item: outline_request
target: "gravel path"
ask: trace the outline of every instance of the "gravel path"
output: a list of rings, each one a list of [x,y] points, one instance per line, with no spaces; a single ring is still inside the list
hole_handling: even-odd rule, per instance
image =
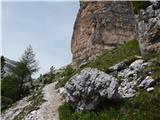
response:
[[[40,108],[29,113],[23,120],[59,120],[58,109],[58,108],[62,103],[62,98],[58,92],[59,91],[55,88],[56,82],[49,84],[44,87],[42,91],[43,93],[43,98],[45,101],[44,103],[40,105]],[[31,103],[27,101],[29,97],[27,97],[23,99],[14,104],[11,108],[9,108],[6,112],[2,113],[0,120],[13,120],[15,116],[19,114],[23,109],[25,107],[29,105]]]
[[[44,99],[47,101],[43,103],[40,107],[40,109],[33,111],[29,114],[26,116],[25,120],[59,120],[58,112],[58,108],[62,103],[62,98],[55,87],[56,83],[56,82],[49,84],[44,87],[43,89]]]

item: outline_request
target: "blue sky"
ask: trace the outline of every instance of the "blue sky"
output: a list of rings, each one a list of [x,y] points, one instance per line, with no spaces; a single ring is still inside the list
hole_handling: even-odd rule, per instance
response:
[[[79,2],[67,2],[63,1],[59,2],[46,2],[3,2],[2,5],[2,49],[3,55],[9,58],[14,60],[18,60],[21,56],[27,46],[30,45],[32,46],[40,65],[40,69],[39,73],[44,73],[48,71],[51,66],[58,68],[65,65],[70,63],[72,58],[71,51],[71,39],[73,30],[73,26],[76,18],[79,7]]]

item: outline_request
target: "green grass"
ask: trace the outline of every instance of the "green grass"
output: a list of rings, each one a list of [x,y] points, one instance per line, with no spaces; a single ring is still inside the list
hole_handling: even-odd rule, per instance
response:
[[[59,107],[59,114],[60,120],[105,120],[106,116],[104,113],[98,113],[98,114],[94,112],[74,112],[74,111],[68,103],[64,103],[63,105]]]
[[[130,59],[130,62],[134,57],[136,55],[140,55],[139,46],[137,40],[133,40],[125,44],[120,46],[117,48],[110,51],[106,51],[103,55],[100,56],[95,60],[86,65],[85,67],[90,67],[97,68],[101,70],[106,72],[107,70],[108,72],[108,68],[113,65],[126,59]]]
[[[145,71],[153,71],[153,74],[151,75],[154,79],[159,80],[160,80],[160,52],[156,52],[158,53],[147,54],[142,57],[147,61],[152,61],[152,65],[146,68]]]

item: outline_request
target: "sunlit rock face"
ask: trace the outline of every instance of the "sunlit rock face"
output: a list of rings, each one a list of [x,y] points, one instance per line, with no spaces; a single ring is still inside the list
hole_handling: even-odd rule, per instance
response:
[[[126,1],[121,2],[117,1],[102,1],[96,2],[98,1],[90,2],[84,2],[80,1],[80,7],[74,27],[72,39],[71,48],[73,56],[72,61],[73,66],[79,67],[82,64],[86,63],[91,60],[92,60],[97,56],[103,53],[105,49],[106,50],[109,50],[114,48],[121,44],[125,43],[133,38],[134,34],[135,21],[131,3]]]

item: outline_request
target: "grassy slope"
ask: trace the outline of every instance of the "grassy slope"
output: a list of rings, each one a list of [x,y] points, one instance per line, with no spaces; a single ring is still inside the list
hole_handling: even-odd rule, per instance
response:
[[[84,67],[90,67],[97,68],[103,71],[108,71],[108,68],[113,65],[125,59],[129,59],[134,57],[132,56],[138,55],[140,54],[138,44],[139,43],[135,40],[133,40],[129,42],[116,48],[115,49],[110,51],[106,51],[103,55],[100,56],[95,60],[91,62],[87,65]]]
[[[124,101],[121,103],[106,102],[99,110],[90,112],[86,112],[80,113],[81,112],[76,112],[72,109],[68,103],[65,103],[59,108],[60,120],[159,120],[160,118],[160,85],[158,81],[156,87],[154,91],[155,92],[149,93],[145,91],[139,91],[139,94],[133,98],[128,100]],[[117,48],[111,51],[109,51],[105,53],[94,61],[93,61],[87,65],[83,66],[83,68],[88,67],[94,67],[107,72],[109,67],[125,59],[127,59],[131,62],[133,60],[133,56],[138,55],[139,55],[139,51],[138,44],[136,40],[133,40],[128,43]],[[147,61],[148,60],[152,58],[155,62],[150,68],[146,68],[150,70],[155,70],[155,72],[152,76],[158,80],[160,79],[160,53],[156,53],[158,54],[153,54],[147,55],[144,57]]]
[[[138,42],[135,40],[133,40],[129,42],[124,45],[121,46],[115,49],[110,51],[106,51],[103,55],[99,56],[96,60],[90,62],[89,64],[85,65],[84,65],[78,70],[77,71],[73,69],[70,67],[68,67],[62,75],[63,76],[65,77],[61,80],[60,80],[58,85],[61,87],[65,85],[65,84],[69,79],[71,77],[79,71],[84,68],[87,67],[97,68],[101,70],[106,72],[107,70],[108,72],[108,68],[113,65],[125,59],[131,59],[134,57],[132,56],[138,55],[140,54],[138,46]]]

